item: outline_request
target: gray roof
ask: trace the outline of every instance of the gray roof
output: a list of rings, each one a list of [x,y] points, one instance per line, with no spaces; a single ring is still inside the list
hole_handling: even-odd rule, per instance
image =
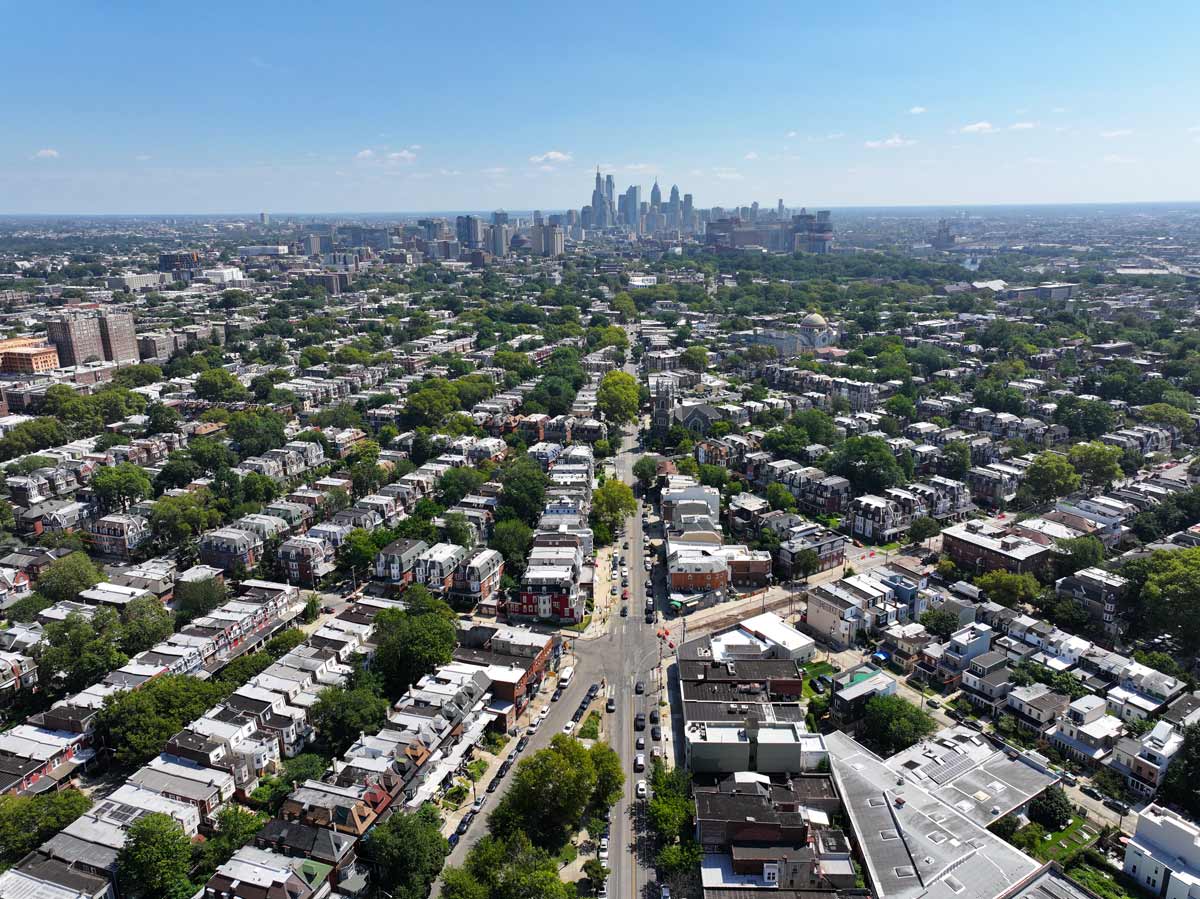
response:
[[[903,781],[877,757],[844,733],[838,732],[825,736],[834,776],[875,893],[893,899],[997,899],[1039,867],[1034,861],[951,806],[911,782]]]

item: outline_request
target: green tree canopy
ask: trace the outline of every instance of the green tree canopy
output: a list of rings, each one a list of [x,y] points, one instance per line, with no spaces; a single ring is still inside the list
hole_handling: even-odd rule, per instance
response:
[[[1073,445],[1068,452],[1068,460],[1087,486],[1107,485],[1123,476],[1121,461],[1123,453],[1121,448],[1096,441]]]
[[[382,729],[387,719],[388,701],[366,688],[347,689],[339,687],[328,687],[321,691],[309,712],[309,719],[332,754],[340,756],[363,734],[372,735]]]
[[[418,812],[394,814],[372,829],[364,844],[365,853],[372,863],[373,876],[378,882],[387,884],[387,890],[396,899],[425,899],[433,882],[441,870],[449,849],[448,841],[440,834],[440,818],[433,805],[425,804]]]
[[[196,889],[189,881],[191,861],[191,842],[179,823],[166,814],[153,812],[136,819],[126,831],[126,840],[117,857],[117,880],[123,895],[139,899],[188,899]]]
[[[997,569],[976,577],[974,583],[986,596],[990,600],[1010,608],[1033,602],[1041,592],[1042,588],[1036,577],[1028,573],[1016,574]]]
[[[1081,478],[1067,458],[1057,453],[1047,451],[1039,454],[1026,469],[1020,492],[1029,501],[1038,503],[1050,501],[1079,489]]]
[[[75,552],[53,562],[40,576],[37,583],[38,592],[54,603],[75,600],[80,592],[93,586],[103,580],[103,573],[84,552]]]
[[[615,370],[603,375],[597,394],[597,406],[607,420],[617,425],[625,424],[633,421],[637,418],[640,400],[639,386],[637,380],[626,372]]]
[[[934,720],[922,709],[897,695],[878,695],[867,701],[862,722],[862,738],[867,745],[882,756],[889,756],[907,748],[937,729]]]

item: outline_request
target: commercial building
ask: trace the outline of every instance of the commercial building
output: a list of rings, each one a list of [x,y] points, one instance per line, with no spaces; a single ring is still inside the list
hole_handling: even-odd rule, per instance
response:
[[[59,368],[59,356],[56,348],[41,341],[23,338],[0,342],[0,371],[21,374],[38,374]]]

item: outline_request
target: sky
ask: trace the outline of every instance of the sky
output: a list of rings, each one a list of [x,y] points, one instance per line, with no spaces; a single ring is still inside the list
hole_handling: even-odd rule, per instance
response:
[[[1200,200],[1200,2],[1169,0],[1147,4],[1088,2],[818,3],[813,0],[727,4],[644,2],[568,3],[274,3],[0,2],[0,53],[6,76],[0,99],[0,214],[294,213],[577,208],[589,202],[596,165],[613,174],[618,188],[676,184],[699,205],[871,206]]]

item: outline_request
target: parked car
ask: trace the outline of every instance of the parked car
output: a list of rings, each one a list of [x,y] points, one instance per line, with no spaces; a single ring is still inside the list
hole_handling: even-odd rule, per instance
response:
[[[639,680],[635,684],[635,693],[641,695],[639,694],[644,694],[645,690],[644,682]]]
[[[647,611],[645,614],[645,621],[648,625],[654,623],[655,619],[655,615],[653,611]]]
[[[660,899],[670,899],[671,896],[669,888],[667,885],[662,885],[661,890]]]
[[[528,736],[523,736],[518,742],[516,747],[516,751],[519,752],[523,751],[528,744]]]
[[[628,617],[628,605],[622,605],[620,612],[621,617]]]
[[[486,796],[480,796],[475,799],[472,804],[472,813],[477,814],[483,808],[486,801]]]
[[[931,708],[941,708],[941,703],[936,699],[931,698],[926,701],[927,706]]]
[[[474,813],[467,813],[460,822],[456,830],[456,833],[461,836],[466,834],[470,827],[474,817]]]
[[[564,691],[564,690],[561,686],[556,688],[551,698],[551,702],[557,702],[561,697]]]
[[[601,861],[606,860],[609,856],[609,840],[606,838],[601,838],[599,845],[599,850],[598,854]]]
[[[651,729],[651,739],[659,742],[662,738],[662,731],[660,726],[654,725]]]
[[[460,841],[460,837],[458,833],[455,833],[450,835],[448,839],[448,845],[452,848]]]
[[[576,720],[572,720],[567,722],[563,725],[562,732],[565,734],[570,735],[574,730],[576,724]]]
[[[606,703],[606,712],[611,713],[615,712],[616,706],[615,700],[613,697],[609,697]]]
[[[641,736],[638,736],[635,741],[635,749],[640,750],[644,750],[646,744],[645,737]]]
[[[645,780],[640,780],[636,782],[635,793],[636,798],[641,799],[645,799],[647,795],[647,784]]]
[[[634,765],[634,769],[637,773],[645,770],[645,756],[642,752],[635,755]]]
[[[1114,811],[1123,816],[1128,815],[1130,811],[1130,807],[1125,803],[1112,798],[1106,798],[1103,803],[1106,807]]]
[[[635,717],[634,725],[636,730],[641,731],[645,729],[646,723],[646,718],[644,713],[638,713]]]
[[[497,776],[492,779],[488,784],[486,790],[488,794],[495,792],[498,788],[503,775],[498,772]]]
[[[656,708],[650,712],[650,723],[655,725],[660,723],[660,717],[659,712]]]

